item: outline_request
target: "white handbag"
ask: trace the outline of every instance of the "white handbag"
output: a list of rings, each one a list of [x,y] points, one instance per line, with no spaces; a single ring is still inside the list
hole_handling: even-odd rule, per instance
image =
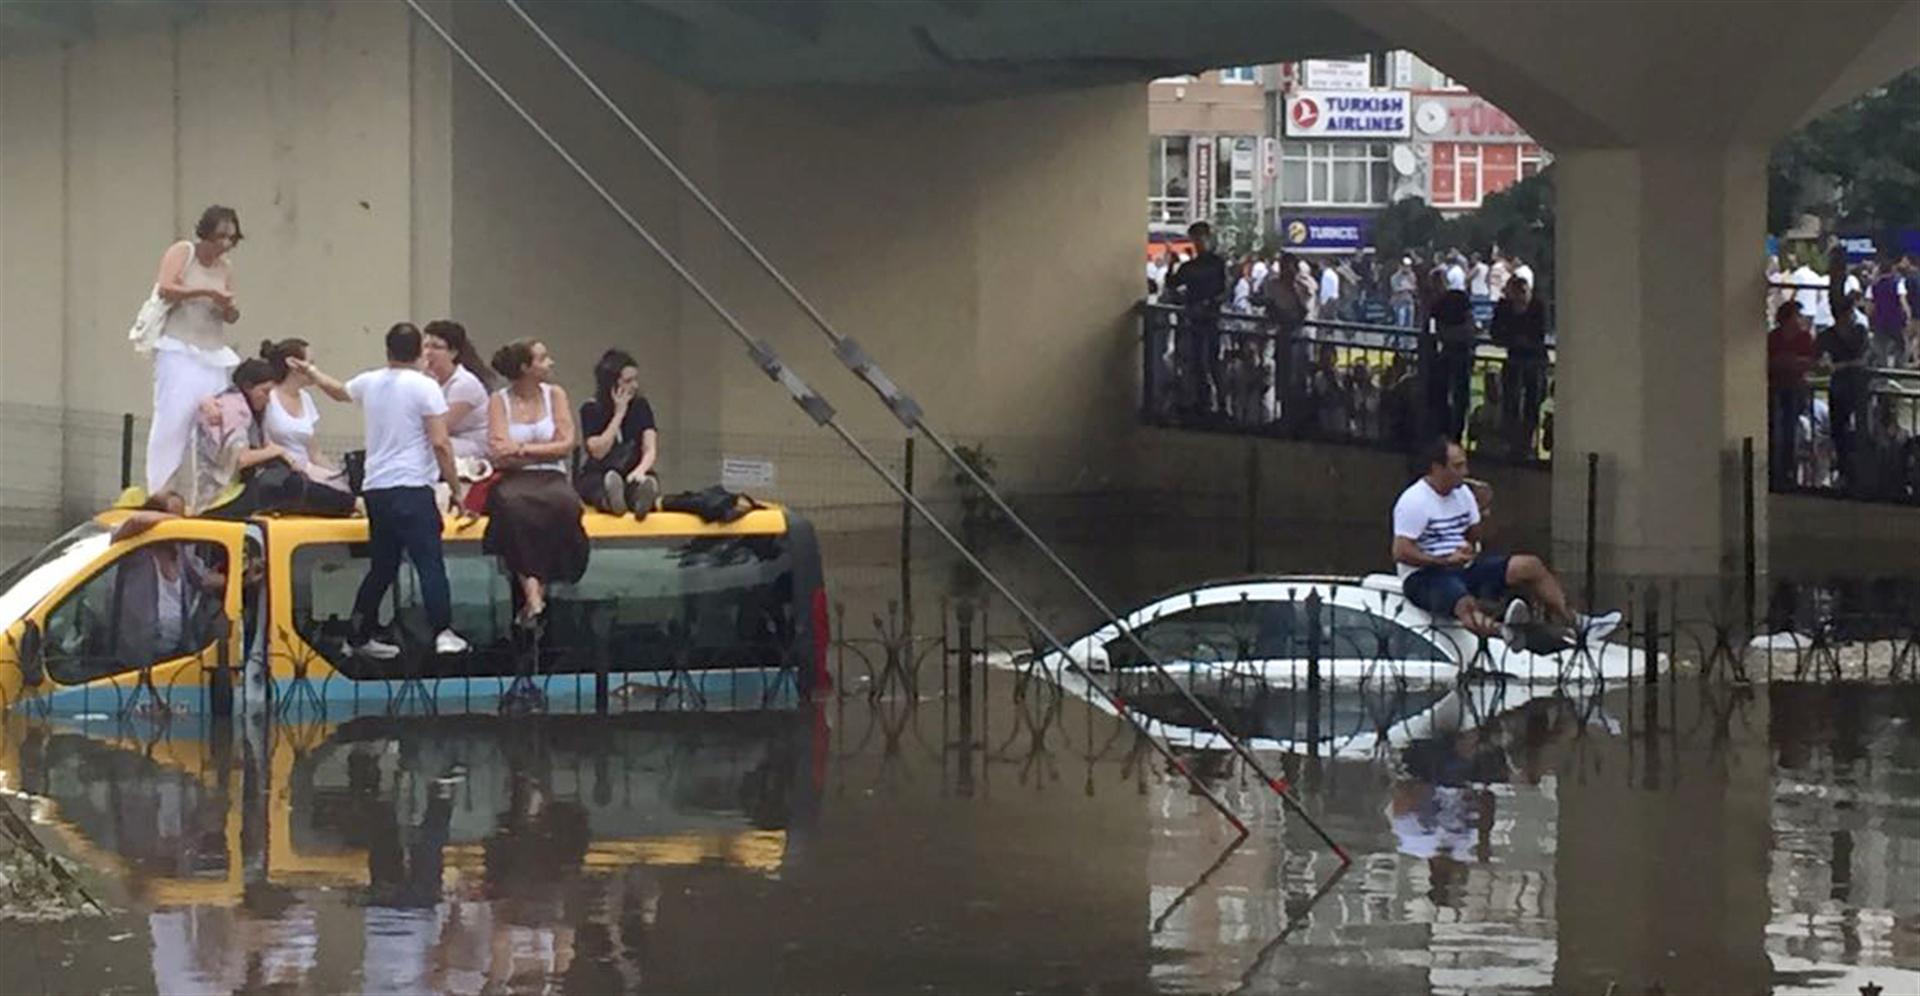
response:
[[[161,334],[172,305],[160,297],[157,284],[139,309],[126,337],[137,352],[143,354],[151,352]]]

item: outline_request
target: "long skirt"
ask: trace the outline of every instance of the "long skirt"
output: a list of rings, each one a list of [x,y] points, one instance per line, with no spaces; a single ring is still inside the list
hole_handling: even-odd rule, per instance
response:
[[[154,386],[153,413],[146,455],[146,488],[149,496],[169,488],[193,441],[195,415],[200,401],[227,390],[232,368],[213,365],[192,352],[157,348],[154,352]]]
[[[500,557],[507,571],[518,577],[532,577],[547,582],[576,582],[583,576],[589,558],[589,542],[582,523],[582,503],[564,472],[549,470],[522,470],[504,473],[492,486],[487,501],[488,522],[483,539],[483,551]]]

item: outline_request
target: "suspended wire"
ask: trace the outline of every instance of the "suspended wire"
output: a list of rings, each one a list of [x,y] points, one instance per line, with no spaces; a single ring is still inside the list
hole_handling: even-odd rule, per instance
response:
[[[1037,614],[1013,592],[913,494],[840,424],[831,406],[775,356],[770,346],[758,339],[636,218],[420,4],[419,0],[405,0],[410,8],[510,108],[625,222],[722,321],[747,348],[755,363],[784,389],[816,423],[833,431],[856,455],[918,514],[1032,626],[1064,659],[1072,659],[1064,643],[1038,618]],[[1249,831],[1243,820],[1166,745],[1150,735],[1135,716],[1103,684],[1083,675],[1123,718],[1243,836]]]
[[[1188,704],[1274,792],[1291,804],[1343,861],[1347,855],[1292,798],[1288,781],[1269,772],[1253,752],[1192,691],[1175,680],[1158,654],[1146,645],[1118,613],[1085,582],[977,470],[946,437],[925,421],[919,404],[899,390],[855,341],[840,332],[760,249],[574,59],[516,0],[503,0],[540,39],[758,265],[778,285],[834,347],[834,351],[856,376],[868,384],[906,427],[924,435],[1020,532],[1142,656],[1176,687]],[[1080,669],[1070,654],[1066,655],[1067,665]]]

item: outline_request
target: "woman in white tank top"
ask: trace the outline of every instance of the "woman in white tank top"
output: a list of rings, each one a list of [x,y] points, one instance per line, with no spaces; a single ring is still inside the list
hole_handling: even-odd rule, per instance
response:
[[[483,550],[498,555],[515,582],[516,623],[535,626],[545,611],[547,584],[577,582],[584,573],[590,548],[581,520],[582,505],[569,479],[568,462],[576,442],[576,430],[565,390],[550,383],[553,361],[544,343],[522,338],[498,350],[491,365],[510,383],[489,399],[489,439],[492,463],[503,472],[489,492]]]
[[[194,415],[201,401],[224,391],[240,358],[227,343],[226,326],[238,320],[227,254],[242,238],[235,210],[217,205],[207,208],[195,228],[195,240],[177,242],[165,252],[155,281],[157,294],[171,306],[154,349],[154,405],[147,450],[146,485],[149,495],[168,489],[185,458],[192,441]]]
[[[345,472],[326,457],[315,444],[319,411],[310,389],[315,387],[335,401],[346,403],[352,401],[344,385],[312,364],[309,344],[303,339],[289,338],[278,342],[262,341],[259,355],[271,368],[275,383],[260,417],[261,428],[266,442],[280,446],[286,452],[289,463],[313,481],[344,492],[350,491]]]

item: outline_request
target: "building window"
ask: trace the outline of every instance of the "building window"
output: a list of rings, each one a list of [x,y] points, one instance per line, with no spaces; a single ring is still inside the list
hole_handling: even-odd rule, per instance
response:
[[[1257,166],[1257,140],[1251,136],[1222,136],[1216,139],[1214,198],[1215,213],[1253,212],[1257,210],[1256,174]]]
[[[1192,186],[1189,159],[1189,140],[1187,136],[1152,136],[1149,146],[1149,223],[1180,224],[1189,220]]]
[[[1259,83],[1258,66],[1242,66],[1238,67],[1226,67],[1218,70],[1220,79],[1222,83],[1253,84]]]
[[[1549,159],[1543,149],[1536,145],[1528,144],[1521,146],[1519,154],[1519,176],[1523,179],[1536,175],[1544,169]]]
[[[1281,199],[1284,205],[1359,207],[1382,206],[1389,203],[1391,191],[1390,145],[1383,143],[1347,142],[1287,142],[1282,144]]]

